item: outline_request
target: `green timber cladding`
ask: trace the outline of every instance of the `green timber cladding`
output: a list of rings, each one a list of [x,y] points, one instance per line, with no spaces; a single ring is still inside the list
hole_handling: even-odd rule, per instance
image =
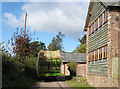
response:
[[[88,73],[91,74],[95,74],[107,76],[107,71],[108,73],[107,69],[108,71],[108,61],[109,60],[106,59],[102,60],[91,62],[88,63]]]
[[[99,29],[89,36],[88,41],[88,45],[89,49],[88,47],[88,52],[90,52],[103,46],[107,45],[108,39],[108,23],[106,23],[99,28]]]
[[[94,51],[95,50],[108,44],[108,22],[107,22],[104,24],[99,28],[98,29],[98,30],[91,34],[88,38],[88,52]],[[100,60],[89,62],[88,63],[88,74],[93,74],[107,76],[108,70],[108,60],[107,58],[105,59]],[[93,7],[91,13],[92,14],[90,18],[90,20],[88,26],[88,27],[102,14],[106,9],[105,5],[103,3],[99,2],[94,2]]]
[[[91,14],[92,12],[92,14],[90,18],[89,25],[87,26],[89,26],[102,14],[106,9],[105,5],[99,2],[94,2],[94,3],[92,10]]]

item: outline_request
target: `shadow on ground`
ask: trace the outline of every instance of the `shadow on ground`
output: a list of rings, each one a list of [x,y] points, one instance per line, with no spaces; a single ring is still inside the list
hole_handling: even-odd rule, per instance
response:
[[[74,77],[70,76],[57,76],[53,77],[52,75],[52,77],[48,76],[43,76],[45,77],[41,77],[40,76],[39,81],[49,82],[56,81],[65,81],[70,80]]]

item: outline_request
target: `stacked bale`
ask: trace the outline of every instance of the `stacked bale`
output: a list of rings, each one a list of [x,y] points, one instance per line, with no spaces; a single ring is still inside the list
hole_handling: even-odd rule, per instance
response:
[[[61,51],[60,50],[54,51],[48,51],[40,50],[38,54],[38,57],[36,65],[36,70],[39,76],[41,73],[47,73],[50,72],[48,73],[56,72],[60,72],[61,57]]]

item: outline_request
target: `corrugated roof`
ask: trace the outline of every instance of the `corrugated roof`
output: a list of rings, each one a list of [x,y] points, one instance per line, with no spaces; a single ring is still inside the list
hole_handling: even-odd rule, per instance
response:
[[[86,53],[62,53],[62,62],[86,62]]]

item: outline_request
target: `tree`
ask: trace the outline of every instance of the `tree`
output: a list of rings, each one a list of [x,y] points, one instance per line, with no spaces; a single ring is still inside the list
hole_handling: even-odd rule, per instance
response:
[[[46,50],[46,48],[45,43],[44,43],[40,41],[41,42],[37,41],[32,42],[30,44],[31,50],[30,55],[34,57],[37,57],[38,56],[38,52],[41,50]]]
[[[82,44],[80,45],[72,52],[81,53],[86,53],[86,35],[85,35],[81,38],[83,39],[78,39],[78,41]]]
[[[75,49],[74,52],[79,53],[85,53],[86,51],[86,43],[82,44]]]
[[[82,44],[85,44],[86,42],[86,35],[84,35],[81,40],[79,37],[78,41]]]
[[[14,31],[13,37],[12,35],[11,39],[7,42],[10,43],[11,41],[11,46],[13,47],[13,51],[15,58],[16,56],[18,60],[22,63],[24,63],[24,61],[27,55],[28,57],[31,49],[30,46],[30,43],[32,39],[31,34],[27,31],[25,35],[25,39],[23,35],[24,35],[23,29],[19,30],[21,31],[19,32],[18,28],[15,33]],[[34,32],[33,35],[35,34]]]
[[[51,42],[48,46],[48,50],[54,51],[59,50],[61,50],[61,52],[64,48],[62,42],[63,42],[63,38],[66,36],[60,32],[58,32],[58,36],[57,34],[55,38],[54,36]]]

